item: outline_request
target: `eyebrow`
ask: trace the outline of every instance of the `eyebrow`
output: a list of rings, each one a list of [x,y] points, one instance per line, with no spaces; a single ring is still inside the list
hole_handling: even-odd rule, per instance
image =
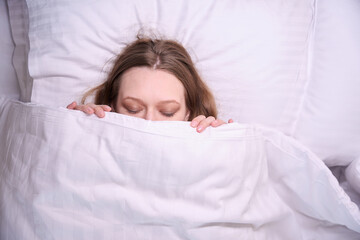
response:
[[[177,103],[175,104],[180,105],[180,103],[175,100],[165,100],[163,101],[159,101],[161,102],[157,105],[161,105],[169,103]],[[121,100],[124,100],[128,99],[136,101],[143,105],[145,105],[145,103],[140,99],[132,97],[126,97]]]

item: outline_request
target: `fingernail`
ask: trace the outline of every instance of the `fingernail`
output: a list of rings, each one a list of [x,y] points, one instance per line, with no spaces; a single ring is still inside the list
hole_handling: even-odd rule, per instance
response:
[[[194,121],[195,122],[191,122],[191,125],[192,127],[196,127],[198,124],[198,122]]]
[[[202,126],[199,126],[197,129],[198,133],[199,132],[203,129]]]

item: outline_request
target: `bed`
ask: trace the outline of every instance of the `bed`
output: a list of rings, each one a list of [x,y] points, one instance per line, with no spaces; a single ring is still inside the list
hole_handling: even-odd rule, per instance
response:
[[[0,134],[0,239],[309,239],[360,239],[360,99],[358,95],[360,88],[360,3],[355,0],[337,1],[333,0],[275,1],[183,1],[63,0],[9,0],[0,2],[1,51]],[[73,100],[79,100],[85,91],[103,81],[115,55],[140,32],[141,34],[177,39],[188,49],[198,70],[213,92],[223,119],[233,118],[235,123],[197,133],[185,122],[153,122],[109,112],[104,119],[64,108]]]

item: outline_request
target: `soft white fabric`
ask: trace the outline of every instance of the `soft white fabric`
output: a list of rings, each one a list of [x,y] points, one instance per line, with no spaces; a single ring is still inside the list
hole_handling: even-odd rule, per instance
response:
[[[288,133],[295,118],[306,80],[307,51],[309,34],[313,17],[312,0],[298,1],[237,1],[232,0],[222,1],[193,1],[189,0],[175,1],[162,1],[158,0],[140,1],[113,0],[95,1],[82,0],[78,1],[59,0],[55,1],[39,0],[27,0],[30,21],[29,26],[30,49],[29,58],[29,69],[33,82],[32,102],[56,106],[65,106],[75,99],[79,99],[84,92],[104,80],[104,74],[100,73],[111,66],[111,59],[122,50],[125,44],[134,40],[139,29],[143,27],[152,29],[156,34],[180,41],[190,52],[201,74],[215,94],[222,118],[231,118],[244,122],[255,122],[276,127]]]
[[[13,102],[0,98],[0,139],[2,143],[0,147],[0,236],[1,240],[34,239],[159,239],[358,239],[360,235],[360,211],[339,186],[337,181],[323,162],[299,143],[277,131],[253,125],[230,124],[217,128],[210,128],[200,135],[186,122],[153,122],[112,113],[107,114],[106,118],[89,117],[81,112]]]
[[[20,95],[19,85],[18,84],[15,71],[12,62],[13,53],[14,49],[14,45],[11,34],[10,29],[9,18],[7,6],[6,1],[0,1],[0,31],[1,35],[0,40],[0,95],[4,95],[11,98],[19,99]]]
[[[360,42],[360,0],[346,0],[342,1],[332,0],[317,0],[316,5],[316,15],[315,30],[311,52],[311,61],[309,67],[309,75],[310,79],[302,105],[302,109],[293,130],[292,135],[316,152],[319,157],[325,161],[328,166],[347,165],[360,156]]]
[[[346,168],[345,173],[346,178],[351,187],[359,194],[360,194],[360,158],[359,158],[355,160]]]
[[[104,72],[112,65],[109,59],[120,51],[124,44],[132,40],[140,27],[145,25],[170,38],[177,38],[189,50],[200,72],[215,94],[222,117],[250,123],[261,123],[278,129],[299,140],[313,151],[329,166],[348,165],[343,175],[349,180],[341,184],[354,200],[359,199],[359,188],[359,165],[360,147],[360,80],[360,4],[359,0],[253,1],[195,1],[185,0],[173,2],[156,0],[142,1],[108,0],[99,1],[31,0],[8,0],[12,37],[16,45],[13,60],[21,91],[21,100],[56,106],[64,106],[104,79]],[[101,131],[113,132],[107,124],[118,126],[118,118],[110,114],[106,127],[96,119],[86,120],[78,115],[35,107],[7,104],[1,111],[1,157],[7,164],[0,164],[1,184],[0,225],[1,239],[18,239],[35,234],[34,238],[46,238],[53,230],[58,239],[96,239],[109,238],[101,228],[110,229],[107,234],[112,235],[114,225],[102,225],[96,219],[111,219],[109,212],[119,208],[114,199],[108,199],[101,188],[73,188],[60,185],[69,179],[57,167],[61,159],[72,157],[70,144],[78,146],[82,139],[97,142],[93,145],[102,147]],[[327,229],[323,221],[317,230],[320,218],[354,229],[353,217],[358,228],[358,212],[322,164],[315,169],[289,161],[287,153],[281,162],[280,152],[272,153],[271,147],[264,160],[257,155],[251,157],[278,173],[269,172],[269,179],[276,179],[283,173],[285,177],[265,185],[280,195],[291,213],[288,223],[278,222],[271,226],[259,227],[259,221],[272,221],[280,211],[269,212],[269,219],[258,218],[248,219],[242,214],[237,220],[253,224],[258,237],[281,226],[279,233],[286,239],[294,239],[302,234],[287,235],[286,229],[303,232],[303,239],[343,239],[347,231],[343,227]],[[9,32],[5,1],[0,2],[1,49],[0,68],[0,94],[18,96],[11,59],[13,45]],[[171,227],[155,227],[149,228],[130,221],[118,228],[125,239],[130,239],[129,232],[140,232],[134,238],[144,239],[159,233],[198,236],[200,223],[185,227],[177,216],[184,216],[182,207],[174,216]],[[238,132],[238,128],[264,136],[274,144],[279,139],[281,152],[285,148],[307,150],[276,132],[241,125],[227,130]],[[203,216],[205,233],[216,239],[228,239],[226,235],[216,235],[218,228],[231,227],[217,234],[241,231],[252,234],[247,228],[233,230],[234,224],[211,222],[214,218],[205,219],[207,207],[203,213],[196,208],[187,207]],[[56,175],[52,178],[31,165],[16,160],[34,156],[52,156],[59,151],[53,146],[60,147],[59,159],[49,169]],[[164,123],[159,127],[137,120],[119,117],[138,130],[149,127],[165,141],[180,133],[170,127],[163,131]],[[336,197],[313,187],[313,183],[324,183],[317,179],[318,169],[325,172],[325,187],[330,185]],[[213,206],[223,204],[222,195],[212,189],[206,179],[203,193],[215,191],[218,201],[200,202]],[[60,191],[67,191],[62,202],[51,201],[44,196],[54,197]],[[72,203],[87,206],[80,209],[60,205],[76,195]],[[160,194],[166,201],[164,208],[173,206],[167,194],[163,196],[161,187],[155,195]],[[86,219],[78,225],[74,223],[92,209],[93,218]],[[104,148],[115,156],[119,155],[115,147],[107,142]],[[70,129],[53,116],[70,118]],[[223,136],[227,142],[234,135],[218,131],[209,131]],[[53,164],[45,157],[30,163]],[[153,192],[139,191],[142,197],[151,199]],[[102,203],[109,201],[108,212],[101,213]],[[341,213],[324,213],[330,209],[353,215],[340,217]],[[72,210],[55,213],[54,205]],[[44,135],[34,135],[47,122]],[[186,135],[187,141],[200,145],[191,135]],[[317,162],[316,157],[308,156],[312,160],[304,160],[303,164]],[[81,143],[81,147],[92,153],[96,150]],[[95,160],[87,155],[75,168],[90,158],[93,165]],[[77,216],[69,221],[64,216],[73,213]],[[101,199],[100,206],[92,203],[90,199]],[[29,76],[27,56],[31,46],[29,65],[31,76]],[[242,192],[242,189],[223,188],[227,191]],[[186,205],[194,199],[184,198],[182,204]],[[158,166],[151,174],[166,170]],[[55,148],[40,149],[41,143]],[[264,193],[254,186],[257,197]],[[88,125],[73,129],[85,120]],[[188,177],[184,173],[174,176],[175,181],[182,176]],[[48,142],[48,134],[53,134],[52,143]],[[337,207],[335,199],[347,209]],[[142,134],[135,140],[144,143]],[[83,179],[94,177],[90,171]],[[55,186],[57,192],[49,193],[49,189]],[[90,226],[91,232],[79,230]],[[106,133],[103,139],[114,139]],[[186,131],[181,123],[178,131]],[[3,139],[11,139],[11,146]],[[165,172],[169,179],[173,175]],[[129,144],[135,150],[142,150]],[[256,200],[252,207],[258,207]],[[15,113],[10,107],[20,111]],[[140,180],[137,174],[133,179]],[[216,148],[209,143],[207,147]],[[90,131],[96,132],[92,137]]]
[[[121,51],[125,43],[132,41],[140,27],[152,28],[161,35],[179,40],[190,52],[201,74],[215,94],[221,117],[247,123],[260,123],[280,130],[296,138],[309,147],[329,165],[347,165],[360,155],[360,99],[357,94],[360,89],[360,44],[360,10],[359,0],[329,1],[322,0],[270,1],[240,1],[236,0],[216,1],[168,1],[154,0],[142,1],[110,0],[96,1],[82,0],[76,1],[58,0],[54,1],[40,0],[8,0],[17,56],[14,60],[21,85],[22,100],[55,106],[65,106],[75,99],[79,99],[84,92],[102,81],[111,64],[111,58]],[[29,69],[32,79],[28,75],[26,57],[29,46],[30,41]]]
[[[32,80],[29,75],[28,68],[28,61],[29,43],[28,32],[29,20],[26,2],[21,0],[8,0],[7,2],[9,9],[9,18],[11,26],[12,38],[15,44],[15,48],[13,49],[12,58],[13,66],[16,72],[16,75],[18,82],[20,97],[20,101],[30,101],[31,97],[32,87]]]

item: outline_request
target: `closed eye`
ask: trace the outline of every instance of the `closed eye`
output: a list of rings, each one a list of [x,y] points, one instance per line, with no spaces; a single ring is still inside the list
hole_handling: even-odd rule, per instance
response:
[[[173,117],[175,114],[175,112],[169,113],[165,112],[162,112],[162,116],[163,115],[166,117]]]
[[[127,112],[130,114],[136,114],[141,111],[139,110],[133,110],[126,108]]]

